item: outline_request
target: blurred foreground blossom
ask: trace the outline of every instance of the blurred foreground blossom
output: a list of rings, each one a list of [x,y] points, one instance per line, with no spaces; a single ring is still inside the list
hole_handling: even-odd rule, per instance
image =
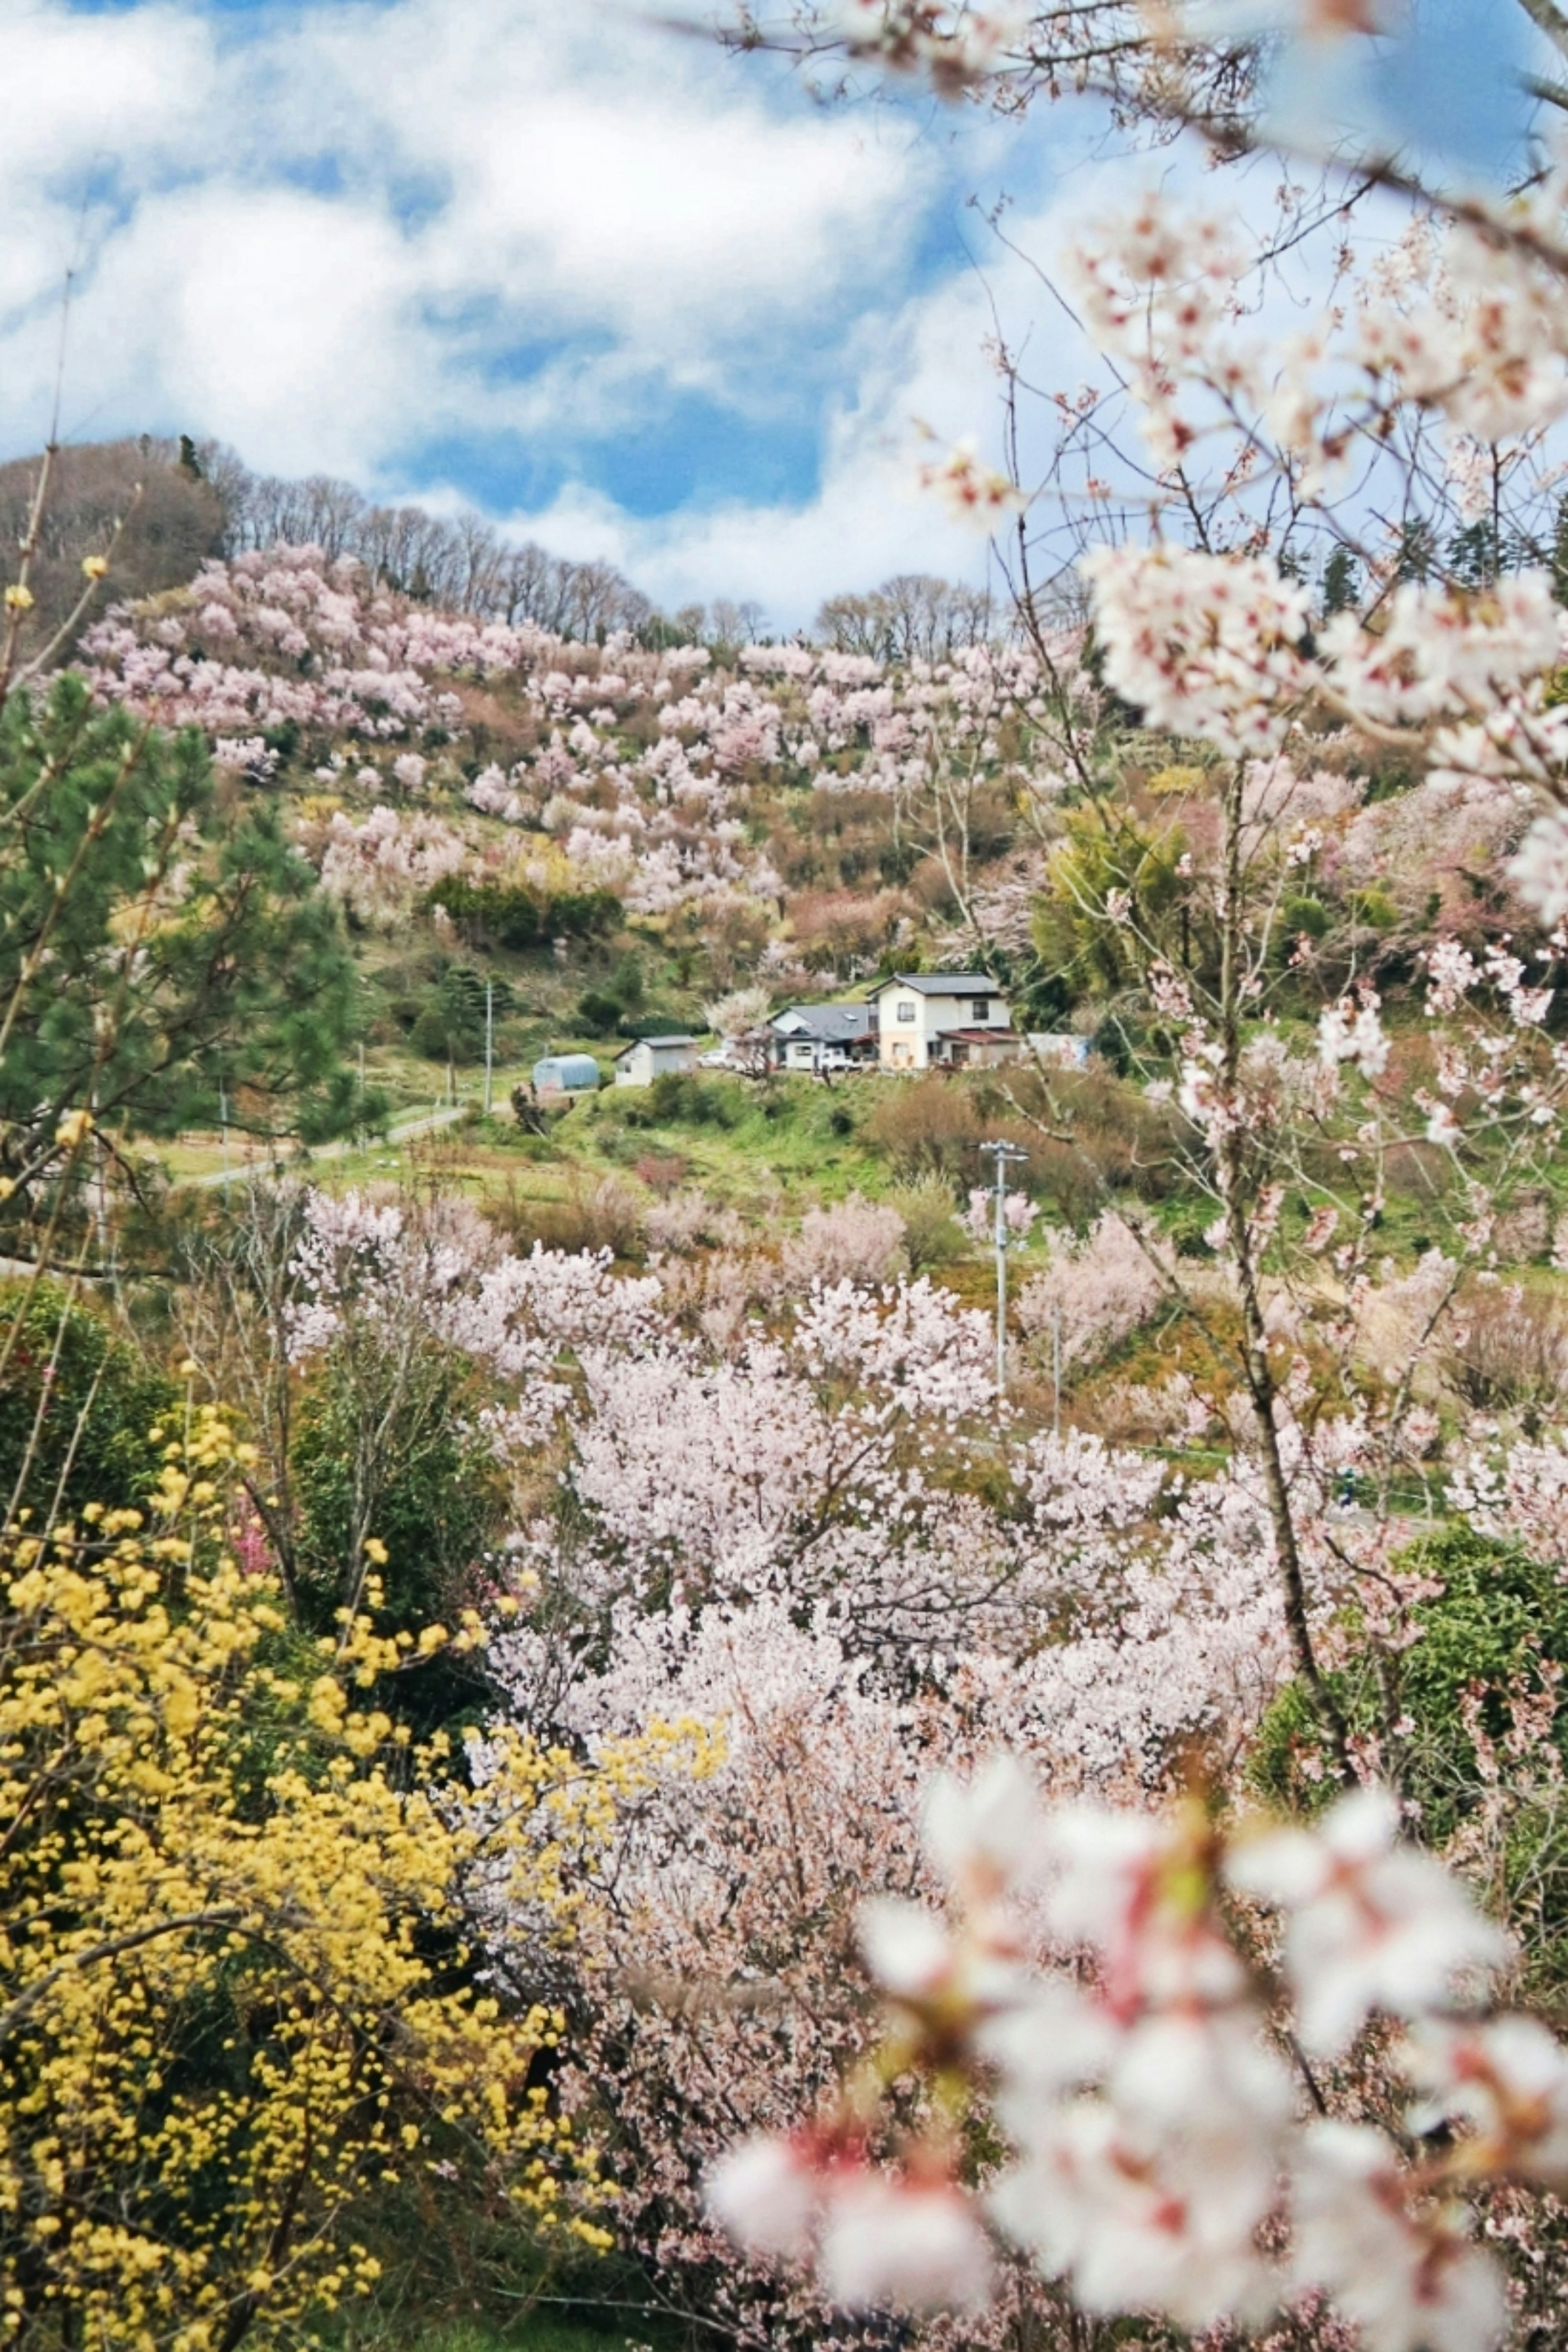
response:
[[[1486,2179],[1559,2179],[1568,2168],[1568,2057],[1533,2019],[1477,2016],[1477,1998],[1511,1948],[1441,1864],[1402,1841],[1397,1804],[1380,1788],[1357,1789],[1309,1827],[1226,1826],[1196,1798],[1163,1816],[1079,1802],[1042,1811],[1022,1767],[1004,1759],[967,1785],[939,1779],[925,1811],[928,1857],[952,1896],[950,1920],[879,1897],[863,1910],[862,1949],[890,2003],[886,2053],[798,2134],[745,2143],[710,2174],[711,2210],[752,2252],[813,2259],[823,2293],[851,2307],[975,2310],[994,2292],[991,2234],[1023,2250],[1096,2315],[1155,2312],[1184,2328],[1259,2324],[1294,2295],[1327,2296],[1373,2352],[1487,2352],[1500,2338],[1508,2309],[1500,2269],[1475,2238],[1467,2192]],[[1409,2020],[1392,2074],[1425,2103],[1392,2108],[1387,2126],[1331,2115],[1300,2053],[1341,2055],[1377,2017]],[[952,2122],[957,2083],[993,2109],[1002,2156],[978,2176]],[[934,2095],[924,2118],[895,2130],[873,2087],[926,2071]],[[1257,1905],[1280,1916],[1282,1976],[1268,1967]],[[1287,2258],[1270,2224],[1287,2210],[1292,2221]],[[1405,2136],[1443,2127],[1429,2147]]]

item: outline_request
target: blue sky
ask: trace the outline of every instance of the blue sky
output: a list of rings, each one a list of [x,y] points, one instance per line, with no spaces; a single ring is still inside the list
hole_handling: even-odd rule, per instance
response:
[[[916,418],[946,438],[995,434],[995,382],[983,352],[994,299],[1016,334],[1037,304],[1026,269],[997,252],[966,195],[1011,194],[1014,236],[1047,253],[1055,222],[1143,169],[1106,152],[1100,125],[1068,109],[1007,131],[972,108],[814,106],[775,62],[731,59],[604,0],[7,0],[0,19],[0,443],[8,455],[37,446],[47,414],[61,275],[80,266],[63,408],[68,436],[184,430],[227,439],[261,469],[344,474],[373,493],[469,501],[567,552],[609,554],[667,604],[721,594],[757,597],[778,626],[806,617],[822,594],[908,567],[973,572],[982,556],[911,487]],[[1514,0],[1423,0],[1419,38],[1382,46],[1373,99],[1384,120],[1474,169],[1494,164],[1516,126]],[[1053,383],[1084,372],[1057,318],[1041,315],[1033,350]]]

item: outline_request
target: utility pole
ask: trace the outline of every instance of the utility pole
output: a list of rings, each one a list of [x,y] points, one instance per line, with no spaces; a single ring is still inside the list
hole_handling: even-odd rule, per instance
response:
[[[1053,1411],[1053,1437],[1059,1440],[1060,1432],[1061,1364],[1061,1308],[1059,1300],[1053,1304],[1052,1312]]]
[[[486,985],[485,1068],[483,1108],[487,1118],[490,1115],[492,1108],[493,1036],[493,978],[487,977]]]
[[[996,1383],[999,1395],[1006,1393],[1005,1326],[1006,1309],[1006,1255],[1010,1241],[1006,1222],[1006,1182],[1009,1165],[1026,1161],[1028,1154],[1019,1147],[1001,1140],[981,1145],[982,1152],[994,1157],[994,1237],[996,1265],[997,1298],[996,1312]]]
[[[220,1121],[222,1142],[223,1168],[223,1184],[226,1193],[229,1183],[229,1159],[228,1112],[226,1084],[220,1077],[219,1087],[220,1097]]]

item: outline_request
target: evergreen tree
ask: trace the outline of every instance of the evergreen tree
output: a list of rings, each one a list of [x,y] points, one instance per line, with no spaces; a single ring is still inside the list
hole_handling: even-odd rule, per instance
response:
[[[1329,557],[1322,577],[1322,608],[1325,617],[1358,606],[1361,592],[1360,567],[1353,553],[1344,545],[1337,545]]]
[[[1548,560],[1552,575],[1553,597],[1561,604],[1568,605],[1568,494],[1558,500],[1553,534]]]
[[[1406,520],[1400,526],[1395,560],[1395,577],[1401,583],[1426,583],[1438,568],[1436,539],[1431,524],[1420,517]]]
[[[0,716],[0,1170],[6,1199],[21,1196],[62,1160],[89,1112],[100,1131],[163,1138],[219,1119],[253,1134],[319,1136],[349,1130],[364,1114],[347,1060],[355,1024],[356,980],[335,907],[282,832],[275,805],[216,782],[204,740],[193,730],[169,736],[119,709],[96,710],[82,678],[66,675],[45,695],[16,694]]]
[[[1495,522],[1489,517],[1483,517],[1456,532],[1448,541],[1447,566],[1454,580],[1468,590],[1476,591],[1494,585],[1504,567],[1504,554]]]

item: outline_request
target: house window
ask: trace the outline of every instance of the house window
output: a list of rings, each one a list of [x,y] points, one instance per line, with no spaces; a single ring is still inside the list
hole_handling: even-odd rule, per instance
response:
[[[984,997],[971,1002],[970,1012],[972,1020],[978,1024],[989,1023],[991,1009],[989,999]]]
[[[897,1018],[901,1023],[913,1024],[917,1017],[917,1007],[914,1003],[901,1003],[897,1007]]]

